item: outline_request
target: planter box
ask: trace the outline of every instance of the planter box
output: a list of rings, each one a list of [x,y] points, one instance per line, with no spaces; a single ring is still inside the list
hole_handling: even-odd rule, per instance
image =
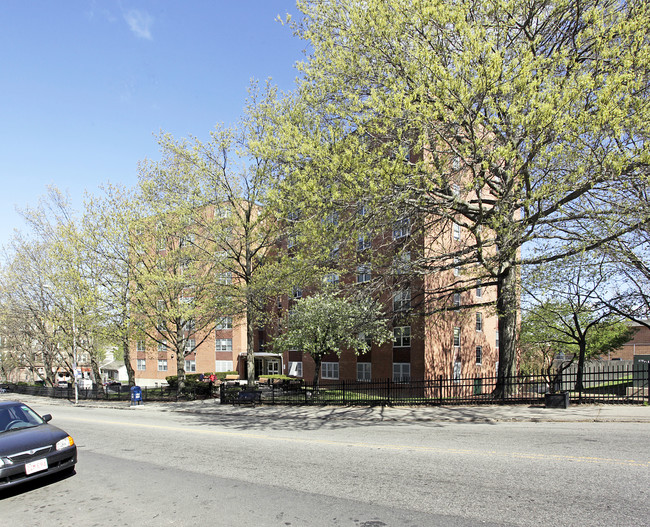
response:
[[[548,394],[550,393],[545,394],[545,406],[548,408],[568,408],[570,405],[570,401],[569,392],[562,392],[560,393],[556,393]]]

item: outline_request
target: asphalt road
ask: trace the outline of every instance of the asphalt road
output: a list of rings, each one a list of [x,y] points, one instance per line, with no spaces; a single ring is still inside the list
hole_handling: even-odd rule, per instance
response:
[[[31,405],[40,413],[53,413],[53,423],[67,430],[76,440],[79,451],[77,474],[68,478],[54,478],[0,495],[0,517],[3,525],[122,525],[327,526],[379,527],[386,526],[554,525],[599,526],[649,526],[650,454],[647,447],[650,423],[536,422],[457,423],[422,419],[377,421],[355,413],[355,418],[289,409],[282,418],[261,408],[240,412],[227,406],[205,411],[172,411],[172,406],[122,409],[61,406],[39,401]]]

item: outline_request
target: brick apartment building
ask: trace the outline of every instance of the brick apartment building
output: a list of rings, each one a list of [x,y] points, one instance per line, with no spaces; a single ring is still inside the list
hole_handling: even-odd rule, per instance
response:
[[[393,264],[386,264],[383,269],[373,270],[371,265],[364,263],[364,255],[376,250],[393,252],[395,258],[388,255],[387,261],[424,255],[433,248],[463,243],[463,237],[469,234],[455,224],[443,235],[448,238],[435,240],[421,229],[415,229],[409,218],[401,218],[390,232],[372,239],[359,238],[352,250],[355,254],[343,264],[339,273],[326,276],[325,281],[363,284],[380,275],[382,287],[377,292],[390,314],[394,340],[380,345],[373,345],[367,353],[357,356],[352,350],[343,350],[340,355],[332,354],[323,358],[320,375],[323,382],[383,379],[398,381],[429,379],[439,377],[471,377],[479,379],[496,375],[498,356],[497,316],[489,307],[458,309],[466,306],[492,302],[495,297],[494,288],[484,288],[478,280],[468,288],[469,271],[458,267],[437,273],[413,274]],[[246,321],[244,317],[232,317],[224,313],[214,330],[207,335],[200,333],[188,343],[190,352],[185,357],[185,373],[203,373],[236,371],[242,379],[246,377]],[[312,381],[315,367],[313,359],[299,350],[287,351],[281,354],[271,354],[272,328],[255,328],[255,354],[256,376],[282,373]],[[131,355],[137,385],[152,386],[164,384],[166,377],[177,373],[175,352],[142,337],[134,341]],[[268,308],[276,316],[285,316],[293,304],[300,301],[304,291],[295,287],[291,293],[280,298]],[[425,292],[438,289],[441,284],[451,284],[462,278],[464,289],[441,300],[428,298]],[[283,250],[295,250],[290,240]],[[193,341],[204,339],[199,346],[194,346]],[[447,309],[440,310],[441,302]]]

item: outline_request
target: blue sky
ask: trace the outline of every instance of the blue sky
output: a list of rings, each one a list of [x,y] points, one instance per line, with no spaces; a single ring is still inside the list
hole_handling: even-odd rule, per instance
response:
[[[277,15],[296,14],[295,0],[60,0],[1,0],[0,5],[0,125],[0,246],[8,241],[14,228],[25,228],[15,207],[35,206],[50,184],[70,193],[76,207],[81,207],[84,190],[97,194],[99,185],[108,181],[133,186],[137,179],[137,162],[144,158],[156,159],[160,156],[154,135],[163,130],[179,138],[191,135],[204,139],[217,122],[234,123],[241,114],[250,79],[271,79],[283,90],[290,90],[298,73],[293,65],[302,58],[304,43],[292,35],[290,28],[275,21]]]

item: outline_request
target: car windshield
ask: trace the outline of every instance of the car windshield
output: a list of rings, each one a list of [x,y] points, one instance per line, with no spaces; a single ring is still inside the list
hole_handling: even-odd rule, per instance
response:
[[[0,433],[23,428],[28,428],[40,425],[44,422],[38,414],[25,405],[19,405],[21,404],[0,408]]]

